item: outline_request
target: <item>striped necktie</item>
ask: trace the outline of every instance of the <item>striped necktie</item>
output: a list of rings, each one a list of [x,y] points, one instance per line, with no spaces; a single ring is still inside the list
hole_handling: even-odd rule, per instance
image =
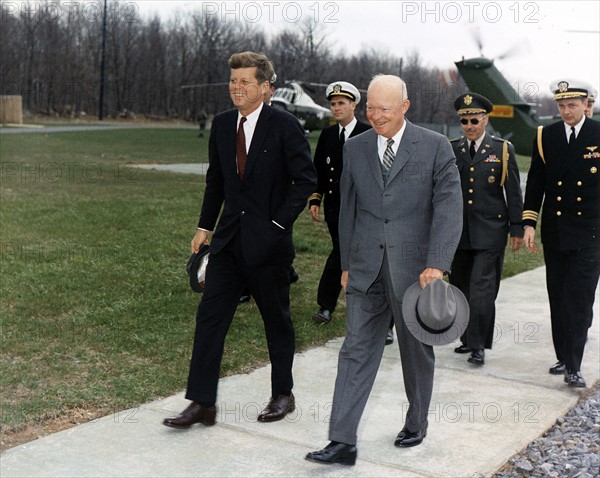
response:
[[[394,140],[390,138],[390,139],[387,140],[387,146],[383,156],[382,164],[386,172],[389,172],[393,163],[395,156],[392,147],[393,143],[394,145]]]

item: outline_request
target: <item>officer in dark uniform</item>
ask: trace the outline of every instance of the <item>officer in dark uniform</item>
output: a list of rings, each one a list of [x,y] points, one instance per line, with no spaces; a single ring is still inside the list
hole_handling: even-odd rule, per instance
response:
[[[582,85],[563,80],[551,85],[562,121],[539,128],[534,143],[531,166],[528,174],[523,217],[525,247],[531,252],[536,252],[535,231],[541,209],[541,239],[543,244],[554,348],[558,362],[549,369],[549,373],[563,376],[570,387],[585,387],[586,383],[580,371],[589,325],[593,312],[594,297],[600,274],[600,123],[585,116],[588,92]]]
[[[337,81],[329,85],[326,90],[326,96],[330,103],[330,108],[337,123],[323,130],[319,137],[314,158],[314,163],[317,173],[317,190],[309,197],[309,206],[312,219],[320,223],[320,205],[324,202],[324,215],[332,241],[332,250],[327,260],[319,283],[317,299],[319,309],[313,316],[314,320],[321,323],[330,323],[341,289],[341,269],[338,230],[338,222],[340,206],[339,183],[343,166],[342,152],[345,141],[349,138],[368,130],[370,126],[357,120],[354,114],[355,109],[361,98],[360,93],[356,87],[350,83],[342,81]]]
[[[585,110],[585,115],[590,118],[593,118],[593,110],[597,95],[597,90],[589,85],[587,103],[587,106]]]
[[[470,308],[469,326],[461,338],[462,344],[454,350],[458,353],[471,353],[468,362],[479,366],[484,364],[484,349],[492,349],[495,319],[495,301],[498,292],[507,238],[510,232],[510,246],[514,253],[521,246],[523,234],[521,218],[523,207],[520,178],[513,145],[507,141],[490,135],[485,131],[488,121],[488,115],[493,109],[492,103],[485,97],[475,93],[468,93],[458,97],[454,102],[465,136],[451,141],[459,170],[463,197],[463,231],[449,277],[451,284],[458,286],[468,299]]]

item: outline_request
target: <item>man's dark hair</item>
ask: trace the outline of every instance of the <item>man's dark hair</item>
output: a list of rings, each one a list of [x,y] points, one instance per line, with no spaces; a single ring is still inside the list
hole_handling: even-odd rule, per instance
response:
[[[252,52],[253,51],[244,51],[246,52],[236,53],[231,56],[229,60],[229,66],[233,69],[256,67],[256,78],[259,84],[265,81],[270,81],[274,74],[274,68],[272,63],[265,54]]]

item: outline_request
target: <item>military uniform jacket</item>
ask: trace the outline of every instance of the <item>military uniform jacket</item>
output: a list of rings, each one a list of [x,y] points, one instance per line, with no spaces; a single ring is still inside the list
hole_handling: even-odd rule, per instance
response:
[[[317,190],[309,197],[309,207],[313,205],[321,205],[322,200],[324,203],[324,217],[326,221],[338,221],[340,206],[340,180],[343,168],[343,159],[342,150],[343,146],[340,142],[339,138],[340,126],[336,124],[324,129],[319,137],[315,152],[314,161],[315,168],[317,172]],[[371,128],[370,126],[358,120],[349,137],[353,137]]]
[[[531,165],[528,175],[523,217],[523,224],[535,227],[543,204],[541,231],[541,238],[544,245],[557,250],[574,250],[581,247],[600,246],[600,122],[586,118],[573,146],[568,144],[563,121],[557,122],[543,128],[541,138],[543,159],[535,138]]]
[[[472,160],[469,151],[469,140],[464,137],[451,141],[460,175],[463,200],[463,229],[459,245],[460,249],[500,249],[505,247],[508,233],[516,237],[523,237],[522,222],[523,201],[520,184],[520,178],[513,145],[507,142],[508,163],[503,165],[503,145],[505,140],[486,134],[476,154]]]

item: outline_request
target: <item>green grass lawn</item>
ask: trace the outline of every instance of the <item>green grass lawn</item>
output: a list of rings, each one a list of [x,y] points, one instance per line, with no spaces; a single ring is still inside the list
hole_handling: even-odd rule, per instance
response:
[[[184,268],[189,255],[189,243],[194,233],[203,190],[202,176],[141,170],[134,163],[207,162],[207,138],[198,139],[195,130],[158,128],[70,133],[0,135],[0,245],[1,249],[0,308],[1,332],[0,389],[2,434],[10,433],[66,415],[72,409],[92,409],[97,417],[184,390],[193,339],[195,313],[199,296],[190,290]],[[297,222],[294,232],[300,281],[291,288],[292,317],[296,327],[299,351],[345,334],[345,306],[341,303],[334,322],[322,327],[312,321],[318,280],[330,246],[326,225],[312,223],[306,210]],[[240,306],[227,339],[222,374],[242,373],[268,361],[263,326],[254,302]],[[506,253],[505,275],[511,275],[541,264],[541,256]],[[313,151],[318,133],[310,134]]]

